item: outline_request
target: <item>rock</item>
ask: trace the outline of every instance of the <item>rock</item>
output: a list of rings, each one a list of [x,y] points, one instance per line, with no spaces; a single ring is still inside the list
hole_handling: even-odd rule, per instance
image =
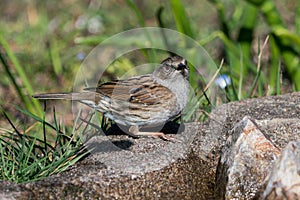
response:
[[[281,150],[285,148],[289,142],[290,141],[300,141],[300,115],[299,118],[291,118],[293,117],[287,118],[277,118],[261,120],[255,120],[255,121],[258,125],[262,131],[270,140],[274,144],[279,148],[281,149]]]
[[[257,191],[261,188],[263,181],[268,173],[269,169],[280,154],[280,150],[271,143],[259,129],[255,123],[248,117],[244,117],[244,119],[235,126],[227,140],[225,145],[219,166],[220,173],[218,173],[216,185],[218,185],[219,193],[221,197],[225,196],[225,199],[250,199],[254,198]]]
[[[23,191],[30,191],[29,199],[74,199],[75,197],[81,199],[145,199],[161,198],[184,199],[203,199],[208,192],[201,191],[202,187],[197,187],[201,182],[201,177],[197,174],[202,167],[199,158],[191,152],[188,152],[188,142],[193,142],[193,136],[198,132],[196,123],[192,123],[185,126],[185,132],[174,136],[182,141],[173,143],[164,141],[160,139],[146,138],[135,139],[125,135],[112,135],[108,137],[99,136],[92,138],[89,144],[97,147],[88,158],[74,166],[65,172],[36,182],[23,184],[5,184],[0,190],[2,192],[9,193],[17,191],[22,191],[18,193],[21,197],[17,197],[22,199],[22,195]],[[25,200],[29,196],[24,196]]]
[[[266,185],[262,191],[260,199],[275,200],[285,199],[288,200],[295,200],[300,199],[300,141],[296,142],[292,141],[286,147],[282,152],[282,153],[268,177]]]
[[[0,182],[0,196],[9,198],[22,199],[160,199],[216,199],[225,198],[225,193],[219,192],[227,189],[217,189],[217,183],[226,186],[227,182],[222,182],[221,170],[220,158],[225,149],[233,153],[240,149],[231,145],[237,144],[227,142],[231,136],[232,141],[237,141],[239,137],[232,136],[234,127],[246,116],[254,120],[258,128],[256,138],[261,138],[255,143],[248,141],[249,147],[258,144],[262,147],[266,144],[273,150],[272,152],[260,150],[269,160],[273,156],[277,155],[277,149],[285,148],[289,141],[299,140],[300,120],[300,93],[292,93],[292,94],[248,100],[226,104],[217,108],[210,114],[210,118],[204,123],[190,123],[186,124],[183,132],[171,135],[182,142],[169,143],[160,139],[146,138],[135,139],[123,134],[94,137],[89,143],[90,147],[96,147],[88,157],[62,173],[51,176],[39,181],[19,184],[8,182]],[[262,165],[269,166],[269,162],[262,160],[262,156],[258,154],[248,154],[249,161],[253,161],[252,155],[260,156]],[[228,161],[234,161],[235,156],[227,154]],[[262,132],[265,138],[258,134],[258,129]],[[258,141],[267,141],[269,137],[271,144]],[[249,190],[251,194],[257,190]],[[242,165],[242,170],[246,169]],[[259,188],[259,183],[255,187]],[[246,176],[242,176],[246,180]]]

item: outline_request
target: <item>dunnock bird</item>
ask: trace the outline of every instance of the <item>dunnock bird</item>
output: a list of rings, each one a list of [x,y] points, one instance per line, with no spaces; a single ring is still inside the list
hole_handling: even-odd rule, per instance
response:
[[[117,80],[101,84],[94,88],[87,88],[84,92],[64,93],[59,93],[37,94],[32,97],[42,99],[65,99],[78,101],[91,107],[99,111],[118,124],[129,127],[129,134],[135,136],[157,136],[170,141],[170,137],[161,132],[144,132],[140,131],[140,127],[151,127],[161,125],[177,116],[185,107],[187,103],[190,88],[189,79],[189,68],[186,60],[179,56],[173,56],[166,59],[161,62],[152,74],[138,76],[123,80]]]

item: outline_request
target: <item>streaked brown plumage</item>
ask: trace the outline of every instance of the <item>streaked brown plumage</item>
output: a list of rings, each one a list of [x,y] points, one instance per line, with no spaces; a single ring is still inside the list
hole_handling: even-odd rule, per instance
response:
[[[85,89],[85,92],[75,93],[36,94],[32,97],[42,99],[66,99],[78,101],[87,105],[103,113],[107,117],[113,120],[117,123],[125,126],[129,126],[129,134],[136,135],[159,136],[166,139],[169,138],[160,132],[143,132],[139,131],[139,127],[143,127],[160,125],[176,116],[183,110],[187,103],[189,91],[189,69],[186,60],[178,56],[166,58],[152,74],[138,76],[123,80],[118,80],[104,83],[94,88],[89,88]]]

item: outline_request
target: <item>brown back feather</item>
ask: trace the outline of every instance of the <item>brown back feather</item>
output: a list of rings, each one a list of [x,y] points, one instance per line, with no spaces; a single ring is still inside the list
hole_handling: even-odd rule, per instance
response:
[[[96,88],[88,88],[85,90],[93,91],[99,93],[112,99],[130,102],[131,103],[135,103],[149,105],[159,104],[163,98],[164,99],[166,94],[170,94],[174,96],[169,90],[169,89],[155,82],[151,75],[150,74],[142,76],[135,77],[125,80],[118,80],[105,83],[101,84]],[[161,92],[156,92],[159,90]]]

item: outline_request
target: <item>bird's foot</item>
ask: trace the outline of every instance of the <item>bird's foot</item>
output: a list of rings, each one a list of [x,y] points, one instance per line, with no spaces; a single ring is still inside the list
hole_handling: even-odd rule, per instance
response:
[[[134,136],[143,136],[158,137],[164,140],[173,142],[177,142],[180,141],[176,139],[167,135],[162,132],[147,132],[139,131],[139,127],[137,126],[131,126],[129,129],[129,133],[133,135]]]

